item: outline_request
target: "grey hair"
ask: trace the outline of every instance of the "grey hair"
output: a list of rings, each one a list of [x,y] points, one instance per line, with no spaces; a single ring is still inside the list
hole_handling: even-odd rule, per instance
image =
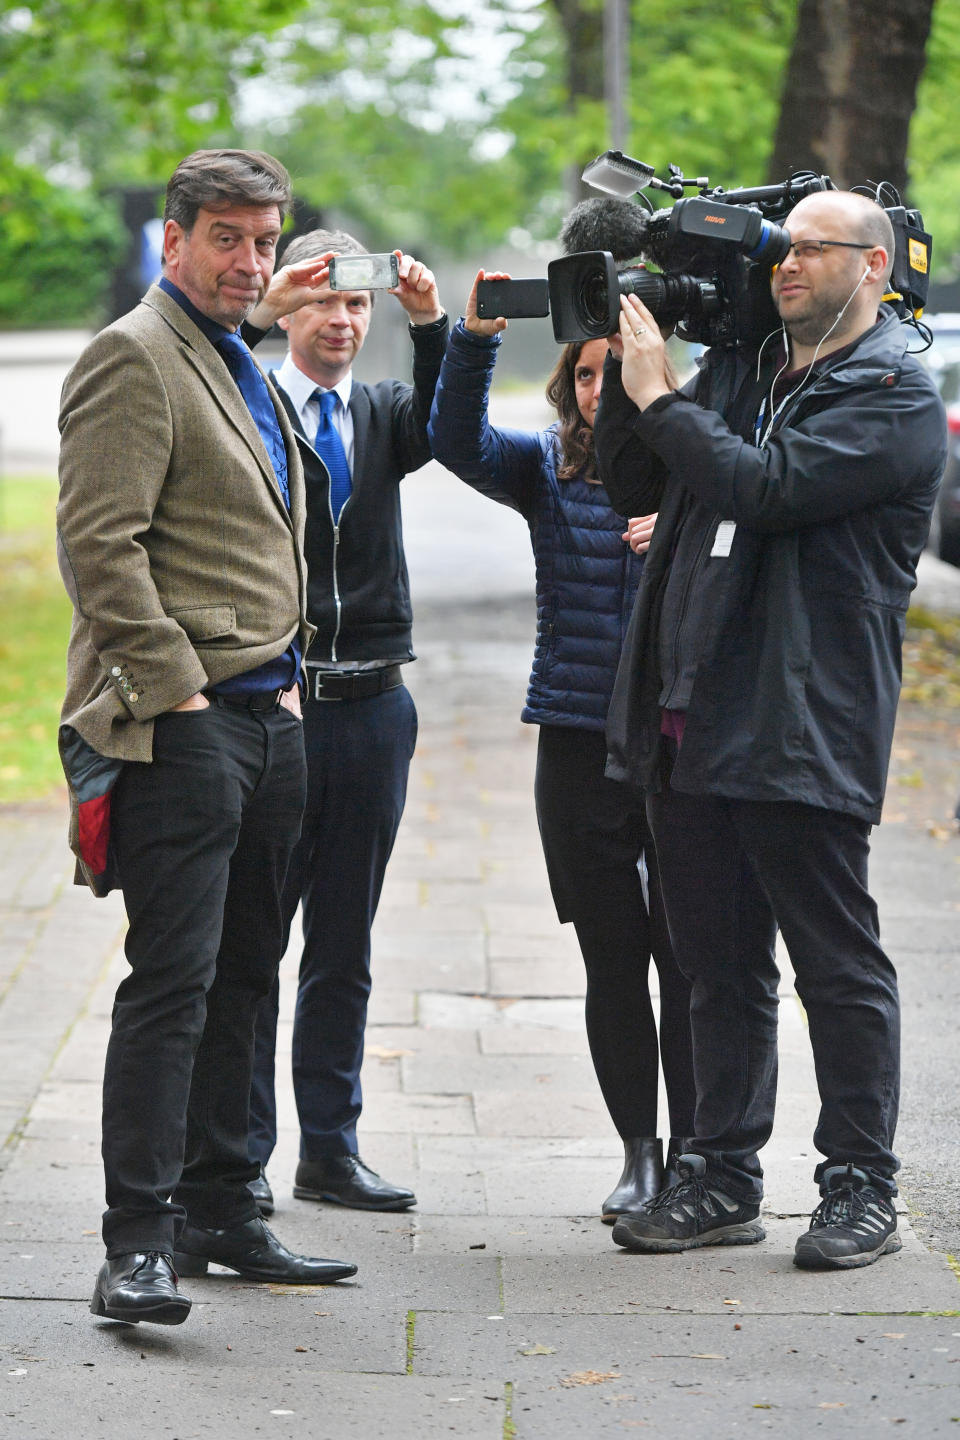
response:
[[[280,257],[279,264],[284,266],[308,260],[331,250],[337,254],[366,254],[371,253],[356,238],[341,230],[316,229],[292,238]]]

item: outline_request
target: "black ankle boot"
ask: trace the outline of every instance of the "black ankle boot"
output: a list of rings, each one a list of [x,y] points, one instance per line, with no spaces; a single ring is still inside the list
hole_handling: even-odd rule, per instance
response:
[[[667,1189],[679,1183],[680,1177],[677,1165],[678,1157],[686,1151],[686,1141],[682,1138],[670,1136],[664,1165],[663,1182],[663,1188]]]
[[[617,1186],[602,1204],[601,1217],[604,1223],[614,1224],[619,1216],[639,1209],[644,1201],[659,1193],[663,1186],[663,1166],[661,1140],[655,1138],[624,1139],[625,1161],[623,1171]]]

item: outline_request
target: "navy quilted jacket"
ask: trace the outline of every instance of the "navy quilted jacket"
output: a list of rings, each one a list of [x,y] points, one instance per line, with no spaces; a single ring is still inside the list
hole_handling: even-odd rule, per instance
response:
[[[450,336],[435,394],[429,429],[434,457],[473,488],[518,511],[528,523],[536,563],[537,629],[535,657],[522,719],[527,722],[602,730],[643,564],[621,537],[627,525],[613,510],[603,487],[578,478],[562,482],[556,475],[560,449],[555,427],[537,432],[493,428],[487,420],[487,397],[501,337],[486,338],[466,331],[461,320]]]

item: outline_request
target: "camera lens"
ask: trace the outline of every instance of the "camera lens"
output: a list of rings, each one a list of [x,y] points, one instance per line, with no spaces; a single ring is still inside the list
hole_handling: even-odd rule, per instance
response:
[[[601,268],[585,276],[580,291],[578,308],[590,328],[597,327],[597,334],[602,335],[608,333],[609,296],[606,272]]]

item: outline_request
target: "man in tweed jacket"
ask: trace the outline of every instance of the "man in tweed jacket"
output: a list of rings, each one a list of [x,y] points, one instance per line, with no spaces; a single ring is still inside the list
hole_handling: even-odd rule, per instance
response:
[[[74,605],[60,743],[72,798],[71,838],[84,876],[98,893],[120,886],[130,922],[125,951],[131,970],[118,989],[104,1075],[103,1138],[107,1207],[102,1224],[107,1255],[90,1309],[113,1319],[178,1324],[191,1306],[178,1292],[176,1272],[200,1275],[213,1260],[249,1278],[319,1284],[354,1272],[354,1266],[290,1254],[263,1225],[246,1184],[257,1173],[247,1160],[247,1112],[256,1006],[271,985],[280,956],[282,885],[300,824],[306,780],[298,688],[302,656],[313,633],[305,618],[303,478],[296,446],[282,406],[239,338],[238,327],[270,281],[281,224],[290,202],[289,178],[280,163],[255,151],[200,151],[182,161],[167,187],[163,277],[136,309],[94,338],[66,380],[62,401],[58,546],[62,574]]]

